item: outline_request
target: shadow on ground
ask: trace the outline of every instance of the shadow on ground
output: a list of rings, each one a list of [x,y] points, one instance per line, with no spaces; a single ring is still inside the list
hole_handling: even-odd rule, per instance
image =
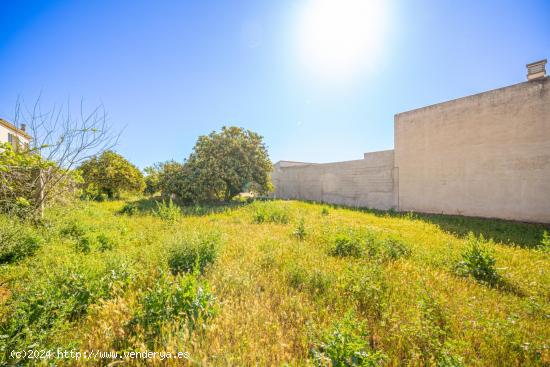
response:
[[[233,201],[229,202],[188,205],[174,201],[173,204],[178,207],[184,216],[204,216],[212,214],[221,213],[237,209],[247,205],[247,202]],[[156,197],[145,198],[129,202],[121,209],[120,214],[134,214],[138,213],[143,214],[153,214],[158,209],[158,205],[162,203],[163,199],[159,196],[154,196]]]
[[[461,216],[455,215],[431,214],[407,212],[386,211],[363,208],[356,208],[327,204],[329,207],[338,208],[368,213],[383,217],[387,217],[408,218],[422,221],[436,225],[442,230],[459,238],[464,238],[470,231],[477,236],[482,235],[487,240],[492,239],[498,243],[526,248],[536,248],[540,246],[542,241],[544,231],[550,232],[550,225],[503,220]]]

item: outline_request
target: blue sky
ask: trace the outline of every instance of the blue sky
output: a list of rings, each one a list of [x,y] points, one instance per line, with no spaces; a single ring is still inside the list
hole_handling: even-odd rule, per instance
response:
[[[360,159],[364,152],[393,148],[393,115],[399,112],[524,81],[526,63],[550,56],[550,1],[382,1],[359,16],[359,24],[344,18],[361,12],[337,8],[338,0],[208,1],[0,1],[0,117],[11,119],[17,96],[32,102],[41,92],[43,106],[64,103],[70,98],[77,106],[82,97],[89,108],[103,102],[115,130],[125,128],[117,150],[142,168],[155,162],[171,159],[182,160],[189,154],[197,137],[226,125],[238,125],[263,134],[273,162],[281,159],[318,162]],[[336,22],[329,17],[336,12]]]

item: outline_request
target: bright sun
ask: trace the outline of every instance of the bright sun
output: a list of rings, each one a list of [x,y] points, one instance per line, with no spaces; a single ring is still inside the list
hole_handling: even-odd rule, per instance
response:
[[[320,78],[324,81],[343,82],[351,80],[370,66],[372,66],[381,49],[386,26],[387,8],[384,0],[306,0],[303,8],[298,19],[298,48],[301,64],[316,78]]]

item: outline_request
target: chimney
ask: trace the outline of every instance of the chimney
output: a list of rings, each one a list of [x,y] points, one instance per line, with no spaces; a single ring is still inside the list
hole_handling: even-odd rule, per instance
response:
[[[21,124],[20,126],[20,130],[24,132],[26,131],[26,124]]]
[[[538,61],[526,65],[527,69],[527,77],[528,81],[541,79],[545,78],[546,74],[545,65],[547,62],[546,58],[542,60]]]

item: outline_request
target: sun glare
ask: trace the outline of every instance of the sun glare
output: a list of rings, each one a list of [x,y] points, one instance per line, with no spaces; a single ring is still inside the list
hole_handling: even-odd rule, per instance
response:
[[[384,0],[306,0],[298,18],[298,50],[301,63],[312,76],[323,81],[344,82],[351,80],[373,65],[380,52],[386,27],[387,7]]]

